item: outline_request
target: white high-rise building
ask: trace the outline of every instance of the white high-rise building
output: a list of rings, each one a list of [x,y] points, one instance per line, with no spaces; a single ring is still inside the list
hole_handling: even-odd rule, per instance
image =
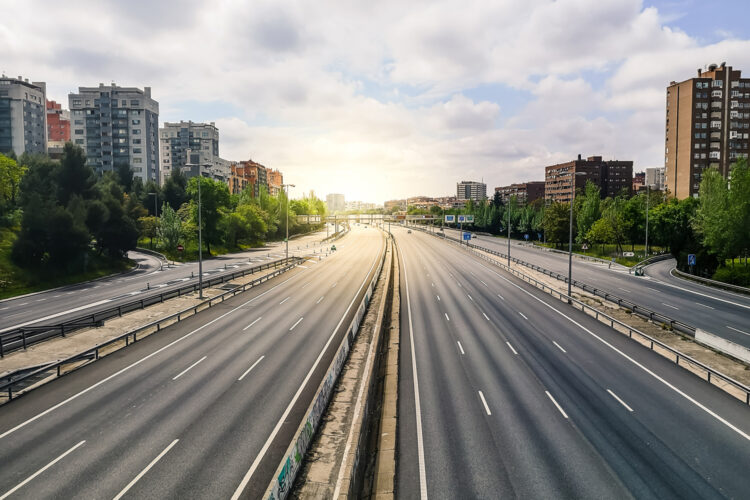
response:
[[[654,189],[660,190],[664,190],[665,184],[664,180],[665,174],[665,167],[650,167],[645,169],[645,185],[651,186]]]
[[[8,153],[12,151],[18,156],[25,152],[34,153],[47,153],[46,92],[46,84],[42,82],[30,82],[22,77],[12,78],[2,75],[0,79],[0,153]]]
[[[462,200],[469,200],[480,201],[486,198],[486,184],[482,182],[470,181],[462,181],[457,184],[457,199]]]

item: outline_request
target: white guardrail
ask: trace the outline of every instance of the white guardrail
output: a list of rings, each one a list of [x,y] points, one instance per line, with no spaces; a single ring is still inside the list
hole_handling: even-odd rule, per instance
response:
[[[385,261],[387,247],[384,245],[381,259],[377,269],[373,276],[354,317],[323,380],[320,384],[315,396],[307,411],[307,417],[303,420],[295,434],[295,438],[288,447],[271,483],[268,488],[264,497],[270,500],[281,500],[286,499],[292,488],[295,479],[302,465],[305,454],[308,449],[330,400],[333,389],[358,332],[360,325],[373,294]]]

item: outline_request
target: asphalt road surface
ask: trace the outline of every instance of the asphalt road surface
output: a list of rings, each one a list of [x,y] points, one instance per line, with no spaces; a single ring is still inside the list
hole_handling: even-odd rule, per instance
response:
[[[335,244],[339,250],[318,262],[311,260],[279,277],[44,386],[0,408],[0,498],[231,498],[235,494],[257,499],[266,489],[324,374],[361,299],[366,281],[373,275],[385,245],[382,233],[375,229],[356,228]]]
[[[43,325],[56,324],[67,318],[72,318],[100,309],[104,309],[137,299],[143,294],[151,293],[155,290],[165,291],[198,281],[198,262],[192,262],[172,267],[162,267],[162,263],[158,258],[140,252],[130,252],[129,257],[140,264],[137,269],[128,273],[94,281],[62,287],[57,289],[6,300],[0,302],[0,331],[33,324]],[[220,273],[235,271],[280,259],[285,256],[284,242],[274,242],[267,247],[246,252],[224,255],[203,261],[204,278],[213,277]],[[325,231],[315,233],[290,241],[290,255],[302,255],[315,251],[320,252],[320,240],[325,237]]]
[[[579,280],[682,322],[707,331],[744,346],[750,348],[750,297],[675,278],[668,273],[674,265],[674,260],[660,262],[646,267],[646,277],[636,277],[619,267],[610,269],[607,264],[590,262],[573,258],[573,280]],[[511,256],[543,267],[548,270],[568,275],[568,256],[545,251],[512,241]],[[507,254],[507,239],[483,235],[471,240],[473,244]],[[447,229],[445,234],[458,238],[460,232]]]
[[[746,498],[750,487],[750,408],[599,322],[456,247],[420,232],[393,228],[400,253],[401,277],[401,339],[399,396],[397,498],[425,498]]]

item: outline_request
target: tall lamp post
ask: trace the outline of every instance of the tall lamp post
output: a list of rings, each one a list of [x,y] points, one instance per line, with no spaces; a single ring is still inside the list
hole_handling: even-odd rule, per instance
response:
[[[289,235],[288,231],[289,213],[289,187],[297,187],[293,184],[283,184],[282,187],[286,189],[286,240],[285,238],[286,244],[286,257],[288,260],[288,243]]]
[[[511,231],[510,205],[510,198],[509,198],[506,206],[507,218],[507,233],[508,247],[507,254],[508,266],[510,269],[511,261],[511,255],[510,257],[511,249],[510,243]]]
[[[198,235],[199,273],[199,298],[203,300],[202,279],[202,217],[201,194],[201,181],[202,175],[200,162],[197,164],[190,163],[192,150],[187,148],[186,152],[187,160],[184,166],[188,167],[197,166],[198,168],[198,213]]]
[[[568,292],[567,294],[569,298],[568,302],[570,304],[572,279],[572,247],[573,225],[572,227],[573,219],[573,207],[575,199],[575,176],[587,175],[585,172],[571,172],[570,176],[571,182],[571,192],[570,211],[569,234],[569,247]]]
[[[157,202],[158,197],[156,192],[149,192],[148,194],[149,196],[153,195],[154,197],[154,215],[156,219],[158,217],[158,213]],[[156,227],[157,223],[155,220],[155,224],[154,231],[156,234]],[[157,238],[157,244],[158,242],[158,236]]]
[[[649,216],[650,190],[650,185],[646,184],[647,189],[646,210],[645,236],[644,259],[648,258],[649,253],[648,250],[648,238]]]

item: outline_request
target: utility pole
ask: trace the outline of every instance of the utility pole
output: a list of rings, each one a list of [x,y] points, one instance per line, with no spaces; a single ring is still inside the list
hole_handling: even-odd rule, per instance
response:
[[[511,261],[511,255],[510,239],[511,229],[510,206],[510,198],[508,198],[508,202],[506,207],[507,215],[507,239],[508,246],[507,255],[508,266],[510,269]]]
[[[568,290],[568,303],[571,303],[572,269],[572,243],[573,229],[572,225],[573,221],[573,207],[575,199],[575,176],[580,175],[585,175],[585,172],[571,172],[570,174],[571,182],[571,193],[570,208],[569,231],[569,257]]]
[[[646,212],[645,236],[644,259],[648,258],[649,253],[648,250],[648,237],[649,215],[650,189],[650,185],[646,184],[647,189]]]
[[[286,257],[288,260],[289,247],[288,243],[289,237],[288,227],[289,217],[289,187],[297,187],[292,184],[283,184],[281,187],[286,188],[286,197],[285,195],[286,200],[285,204],[286,208],[286,236],[285,240],[286,244]]]

